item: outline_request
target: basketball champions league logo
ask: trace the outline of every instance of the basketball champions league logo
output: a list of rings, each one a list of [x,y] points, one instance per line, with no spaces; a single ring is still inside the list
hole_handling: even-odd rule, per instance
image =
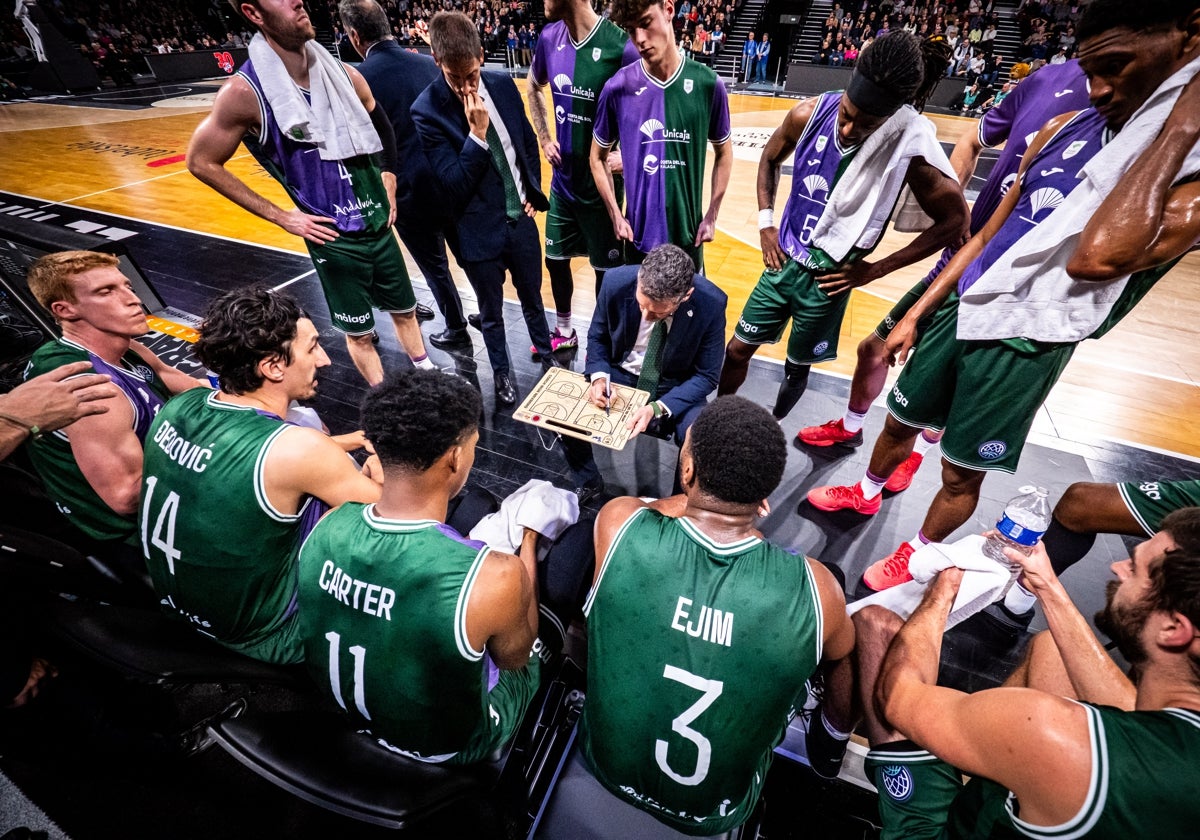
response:
[[[912,776],[904,766],[891,765],[882,767],[881,779],[884,790],[891,798],[897,801],[904,801],[910,798],[913,792],[914,786]]]

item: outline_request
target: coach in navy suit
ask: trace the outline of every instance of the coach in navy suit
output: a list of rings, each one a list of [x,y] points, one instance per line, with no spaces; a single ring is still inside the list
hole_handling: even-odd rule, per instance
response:
[[[440,194],[413,124],[410,109],[417,97],[440,74],[432,59],[402,48],[392,37],[385,12],[375,0],[342,0],[338,8],[348,39],[364,60],[357,68],[369,85],[376,100],[385,110],[396,137],[398,168],[396,179],[397,232],[427,281],[446,323],[446,331],[429,335],[430,343],[443,349],[472,347],[461,302],[449,270],[444,232],[450,221],[448,210],[439,199]]]
[[[531,340],[546,366],[558,366],[551,351],[549,329],[541,297],[541,241],[533,217],[536,211],[548,209],[548,201],[541,190],[538,145],[514,83],[506,74],[481,70],[483,53],[475,25],[461,12],[439,12],[429,24],[431,46],[441,74],[418,98],[410,111],[441,191],[453,211],[463,265],[479,299],[481,327],[493,371],[497,401],[508,406],[515,402],[504,324],[502,287],[506,270],[511,273]]]
[[[676,443],[681,445],[687,430],[707,402],[708,396],[717,388],[724,354],[726,294],[703,276],[695,273],[693,260],[682,248],[668,244],[652,249],[640,266],[625,266],[607,272],[588,333],[585,374],[591,382],[588,399],[600,408],[607,407],[609,382],[633,386],[646,382],[644,375],[654,352],[652,333],[658,321],[666,324],[665,341],[658,352],[658,379],[651,394],[651,402],[636,413],[628,423],[635,434],[648,430],[658,436],[673,432]],[[579,483],[580,500],[587,501],[604,487],[588,443],[577,439],[562,437],[568,461]]]

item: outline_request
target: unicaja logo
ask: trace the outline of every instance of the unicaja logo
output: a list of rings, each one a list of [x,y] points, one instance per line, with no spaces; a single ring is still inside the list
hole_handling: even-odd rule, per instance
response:
[[[652,142],[657,139],[655,135],[664,128],[663,124],[656,119],[651,119],[642,123],[639,128],[639,131],[648,138],[646,142]]]
[[[648,155],[644,158],[643,165],[643,169],[646,174],[653,175],[659,170],[659,161],[657,157],[653,155]]]
[[[565,122],[566,118],[565,109],[560,105],[555,107],[555,118],[557,123],[561,124]]]
[[[572,93],[572,81],[570,77],[565,74],[560,73],[554,77],[553,83],[560,92],[568,93]]]

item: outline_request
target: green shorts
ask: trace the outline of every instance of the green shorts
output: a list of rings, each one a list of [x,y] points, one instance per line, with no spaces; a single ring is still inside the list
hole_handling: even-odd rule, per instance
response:
[[[1075,344],[1027,344],[1024,350],[1007,341],[958,341],[957,336],[958,297],[954,295],[937,311],[916,352],[910,358],[888,396],[887,409],[901,423],[913,427],[947,431],[940,444],[943,457],[953,463],[972,470],[1014,472],[1035,416],[1073,354]]]
[[[779,342],[788,319],[793,320],[787,347],[787,360],[795,364],[811,364],[836,359],[841,324],[850,295],[846,293],[831,297],[820,290],[811,270],[790,259],[777,271],[766,269],[751,293],[739,318],[734,334],[741,341],[754,345]]]
[[[531,655],[526,667],[519,670],[500,670],[498,682],[488,694],[489,707],[488,712],[468,741],[467,745],[446,763],[453,764],[470,764],[485,760],[502,747],[514,736],[540,683],[540,661],[536,655]]]
[[[321,283],[334,328],[350,335],[369,334],[375,327],[373,308],[390,313],[407,313],[415,308],[416,300],[402,252],[392,228],[388,227],[377,234],[353,235],[343,234],[337,239],[321,245],[306,243]]]
[[[924,281],[919,281],[899,299],[873,332],[880,340],[886,340],[896,325],[907,313],[929,287]],[[936,312],[922,318],[918,325],[918,336],[928,329]]]
[[[1143,528],[1148,536],[1152,536],[1159,530],[1163,518],[1171,512],[1185,507],[1200,506],[1200,480],[1182,480],[1178,481],[1155,481],[1129,482],[1118,484],[1117,488],[1120,495],[1130,512]]]
[[[549,198],[550,203],[545,222],[545,255],[547,259],[569,260],[574,257],[587,256],[593,269],[607,269],[621,265],[623,256],[621,246],[614,233],[612,223],[603,203],[592,204],[570,200],[552,191]]]
[[[953,767],[909,742],[900,742],[870,750],[864,762],[864,772],[877,788],[882,831],[879,840],[917,840],[942,837],[951,805],[963,787],[961,774]]]

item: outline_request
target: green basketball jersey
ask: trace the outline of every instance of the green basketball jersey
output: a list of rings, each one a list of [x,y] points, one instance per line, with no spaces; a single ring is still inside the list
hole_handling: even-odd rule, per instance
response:
[[[554,107],[555,135],[561,154],[561,165],[553,169],[551,190],[569,200],[593,204],[601,202],[588,163],[597,99],[605,84],[619,68],[638,60],[638,54],[625,31],[602,16],[581,43],[575,43],[564,21],[548,23],[541,31],[530,71],[531,76],[539,86],[550,85]]]
[[[29,447],[30,457],[49,494],[60,511],[81,531],[98,541],[124,540],[136,544],[136,522],[132,515],[119,514],[107,505],[95,491],[78,466],[70,442],[71,427],[67,427],[32,441]],[[95,372],[111,375],[113,384],[124,394],[133,412],[132,429],[143,444],[152,419],[171,394],[153,371],[135,351],[129,350],[124,353],[118,366],[110,365],[84,347],[63,337],[42,345],[33,355],[25,372],[26,379],[46,373],[66,364],[82,361],[90,362]]]
[[[263,489],[263,467],[271,446],[289,426],[275,415],[221,401],[217,392],[197,388],[172,400],[157,416],[146,443],[139,522],[143,548],[154,587],[165,609],[226,646],[269,661],[299,662],[299,645],[271,645],[276,638],[293,633],[296,583],[295,555],[310,513],[320,505],[310,497],[294,516],[273,509]]]
[[[451,528],[433,520],[403,521],[379,518],[370,504],[346,503],[324,517],[302,546],[299,562],[300,621],[306,660],[314,680],[355,722],[397,750],[427,761],[447,761],[485,739],[491,730],[489,692],[503,676],[482,650],[472,648],[466,632],[466,608],[477,574],[490,549],[482,543],[464,539]]]
[[[1179,838],[1195,836],[1200,820],[1200,802],[1194,792],[1200,789],[1200,712],[1178,709],[1126,712],[1111,707],[1086,705],[1092,751],[1091,785],[1085,802],[1073,818],[1059,826],[1041,827],[1021,821],[1019,804],[1014,795],[987,779],[973,779],[955,801],[946,828],[946,838],[1029,837],[1045,840],[1128,840],[1132,838]]]
[[[682,832],[707,836],[728,830],[746,820],[759,797],[773,751],[822,656],[823,620],[818,594],[805,560],[755,537],[724,545],[713,542],[691,521],[642,508],[621,527],[603,561],[599,577],[585,605],[589,640],[588,694],[581,722],[582,750],[590,769],[607,789]]]

